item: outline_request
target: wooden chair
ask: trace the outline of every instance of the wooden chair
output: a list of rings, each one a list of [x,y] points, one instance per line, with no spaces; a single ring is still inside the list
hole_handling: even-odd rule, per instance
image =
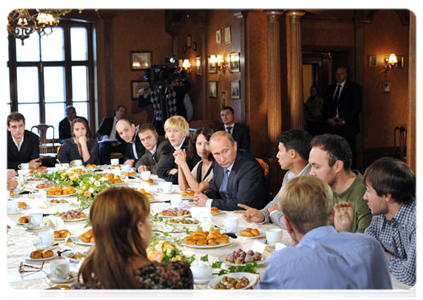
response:
[[[420,289],[411,289],[413,290],[409,290],[394,292],[388,293],[380,295],[373,299],[374,300],[416,300],[420,299]]]
[[[265,177],[268,177],[269,171],[269,166],[263,159],[256,157],[257,162],[258,161],[262,168],[263,168]]]
[[[399,158],[404,161],[406,160],[406,153],[407,133],[406,124],[402,124],[404,125],[398,125],[394,130],[394,148],[395,148]],[[397,143],[397,139],[398,141],[398,146]]]

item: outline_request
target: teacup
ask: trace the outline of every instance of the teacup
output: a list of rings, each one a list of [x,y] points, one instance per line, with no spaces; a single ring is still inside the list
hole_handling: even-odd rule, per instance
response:
[[[237,232],[238,230],[238,217],[226,217],[224,220],[224,227],[225,231],[230,232]]]
[[[204,280],[209,280],[212,276],[212,268],[210,264],[210,263],[203,261],[196,261],[192,262],[191,267],[190,267],[195,281],[196,280],[201,281]]]
[[[125,164],[121,166],[122,172],[129,172],[130,170],[130,166]]]
[[[40,226],[42,222],[43,214],[41,213],[31,213],[28,215],[29,219],[29,225],[32,227],[38,227]]]
[[[179,206],[182,202],[182,195],[180,194],[172,194],[170,197],[170,199],[172,206]]]
[[[281,229],[273,228],[275,229],[270,229],[266,231],[266,234],[267,244],[271,246],[274,246],[276,243],[281,242],[282,238],[282,229]]]
[[[161,190],[166,193],[170,193],[172,190],[172,182],[161,182],[160,185]]]
[[[55,166],[55,171],[60,171],[61,169],[61,164],[60,163],[56,163]]]
[[[82,160],[78,160],[80,159],[72,161],[72,166],[77,167],[83,166],[82,165]]]
[[[111,160],[111,165],[119,165],[119,159],[111,159],[110,162]]]
[[[18,210],[18,202],[16,201],[10,200],[8,201],[7,202],[7,211],[13,213],[13,212],[17,212]]]
[[[41,247],[51,247],[54,241],[54,232],[53,230],[49,230],[47,231],[43,231],[38,233],[38,246]]]
[[[41,300],[63,300],[63,293],[61,288],[57,287],[55,288],[49,288],[42,290],[40,294],[41,298]]]
[[[29,163],[20,163],[22,164],[18,165],[18,168],[21,170],[29,170]]]
[[[69,262],[68,260],[64,259],[57,259],[59,260],[55,260],[51,261],[50,266],[51,275],[52,279],[57,280],[64,280],[68,277],[70,269]]]
[[[70,166],[69,163],[62,163],[61,165],[61,169],[69,169]]]
[[[23,170],[18,170],[18,175],[23,176],[28,176],[30,171],[29,169],[25,169]]]
[[[142,170],[141,175],[142,180],[147,180],[149,179],[151,175],[151,171],[143,171]]]

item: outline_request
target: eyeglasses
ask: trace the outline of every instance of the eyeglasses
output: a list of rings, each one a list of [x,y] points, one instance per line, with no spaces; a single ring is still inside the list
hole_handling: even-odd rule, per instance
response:
[[[43,261],[41,266],[40,267],[24,264],[25,263],[21,262],[19,268],[19,272],[20,274],[24,273],[33,272],[38,272],[42,270],[45,262]],[[23,268],[31,268],[31,270],[26,269],[26,270]]]

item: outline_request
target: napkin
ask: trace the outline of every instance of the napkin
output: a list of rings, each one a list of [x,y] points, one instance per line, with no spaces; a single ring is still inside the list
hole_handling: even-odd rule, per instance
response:
[[[250,249],[251,250],[255,252],[260,252],[262,254],[266,254],[264,253],[271,254],[272,251],[267,247],[267,245],[259,241],[254,241]]]
[[[190,210],[191,214],[194,219],[196,219],[202,223],[204,222],[211,223],[212,221],[211,208],[209,207],[192,207]]]

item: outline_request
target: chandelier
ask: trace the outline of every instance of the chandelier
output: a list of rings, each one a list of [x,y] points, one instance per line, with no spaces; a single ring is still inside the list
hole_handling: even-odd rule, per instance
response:
[[[36,13],[33,15],[31,15],[28,9],[16,9],[9,14],[7,27],[8,33],[15,36],[15,38],[20,39],[24,46],[24,40],[28,38],[32,33],[37,32],[40,36],[52,34],[53,30],[53,26],[57,26],[59,24],[61,15],[62,17],[69,13],[72,9],[36,9]]]

